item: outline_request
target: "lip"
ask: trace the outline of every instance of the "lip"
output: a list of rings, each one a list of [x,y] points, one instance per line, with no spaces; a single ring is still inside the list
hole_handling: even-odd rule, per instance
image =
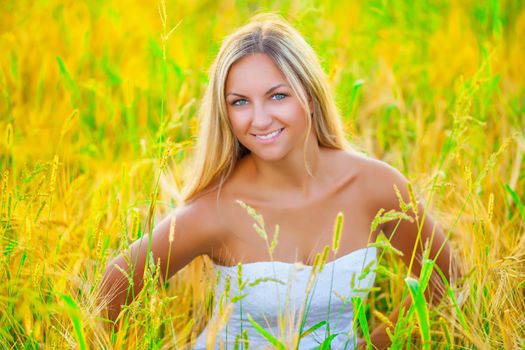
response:
[[[285,128],[284,127],[279,129],[278,129],[266,134],[266,135],[276,131],[280,130],[278,134],[271,138],[266,139],[262,139],[258,137],[257,138],[257,134],[250,134],[255,137],[258,142],[265,144],[271,143],[278,139],[282,134]]]

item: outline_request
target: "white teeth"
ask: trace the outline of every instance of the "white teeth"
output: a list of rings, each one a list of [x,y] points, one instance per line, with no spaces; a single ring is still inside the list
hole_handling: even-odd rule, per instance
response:
[[[283,129],[279,129],[275,131],[265,135],[256,135],[256,137],[264,140],[273,138],[274,137],[278,135],[282,130]]]

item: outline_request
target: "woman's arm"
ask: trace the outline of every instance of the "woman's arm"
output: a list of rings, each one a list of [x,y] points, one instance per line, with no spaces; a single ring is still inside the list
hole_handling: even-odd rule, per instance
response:
[[[451,268],[453,264],[451,249],[442,230],[436,225],[430,215],[426,213],[423,203],[418,203],[414,208],[410,208],[406,213],[414,220],[394,220],[383,225],[382,230],[395,248],[403,253],[402,259],[409,268],[412,274],[419,276],[422,267],[423,251],[425,247],[429,246],[429,258],[435,261],[436,266],[441,270],[449,282],[451,278]],[[369,172],[370,176],[367,180],[372,186],[367,186],[378,209],[402,211],[398,195],[395,190],[396,186],[405,204],[411,203],[411,197],[407,180],[395,169],[384,163],[374,161],[374,171]],[[445,290],[444,283],[435,268],[430,278],[429,285],[425,292],[426,299],[433,304],[437,303],[442,297]],[[373,345],[379,349],[386,349],[391,343],[386,331],[387,325],[383,324],[372,331],[371,338]],[[399,315],[401,304],[407,310],[411,304],[411,299],[409,295],[392,313],[389,318],[391,324],[395,326]],[[365,343],[360,339],[361,344]]]
[[[147,260],[148,252],[152,252],[155,264],[160,262],[161,279],[169,278],[197,256],[210,253],[219,241],[220,228],[213,207],[203,198],[177,209],[161,221],[152,232],[150,242],[150,235],[146,234],[131,245],[128,250],[116,257],[107,265],[101,286],[100,301],[105,307],[108,319],[115,321],[120,313],[122,306],[130,303],[143,287],[143,277]],[[133,283],[131,285],[125,274],[132,276]]]

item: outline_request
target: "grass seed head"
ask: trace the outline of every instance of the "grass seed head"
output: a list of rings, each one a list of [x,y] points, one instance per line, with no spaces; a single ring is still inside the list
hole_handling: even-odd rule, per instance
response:
[[[334,227],[332,243],[332,249],[335,255],[337,252],[340,246],[341,234],[344,222],[344,216],[342,212],[337,213],[336,221]]]
[[[169,237],[169,242],[170,244],[173,243],[175,234],[176,218],[175,214],[174,216],[173,214],[170,219]]]

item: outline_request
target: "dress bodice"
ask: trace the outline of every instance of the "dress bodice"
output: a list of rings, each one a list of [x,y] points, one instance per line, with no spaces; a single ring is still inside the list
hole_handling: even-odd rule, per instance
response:
[[[215,305],[212,319],[197,339],[193,349],[206,349],[206,338],[209,332],[215,333],[215,327],[210,326],[220,318],[221,310],[227,310],[228,303],[231,314],[223,328],[217,331],[213,348],[219,350],[221,341],[224,349],[233,349],[237,338],[246,329],[250,349],[262,349],[273,348],[270,342],[260,334],[248,319],[248,315],[266,330],[289,346],[293,343],[293,336],[299,333],[301,321],[303,321],[302,333],[322,321],[327,321],[323,326],[300,338],[299,349],[312,349],[320,345],[327,336],[337,334],[331,342],[331,349],[354,349],[354,335],[353,329],[354,313],[353,298],[365,299],[376,278],[374,269],[377,258],[377,252],[375,246],[356,250],[325,264],[323,269],[315,274],[312,266],[295,263],[277,262],[259,262],[243,264],[240,277],[238,267],[215,265],[217,276],[217,284],[215,290]],[[239,349],[247,348],[239,344]]]

